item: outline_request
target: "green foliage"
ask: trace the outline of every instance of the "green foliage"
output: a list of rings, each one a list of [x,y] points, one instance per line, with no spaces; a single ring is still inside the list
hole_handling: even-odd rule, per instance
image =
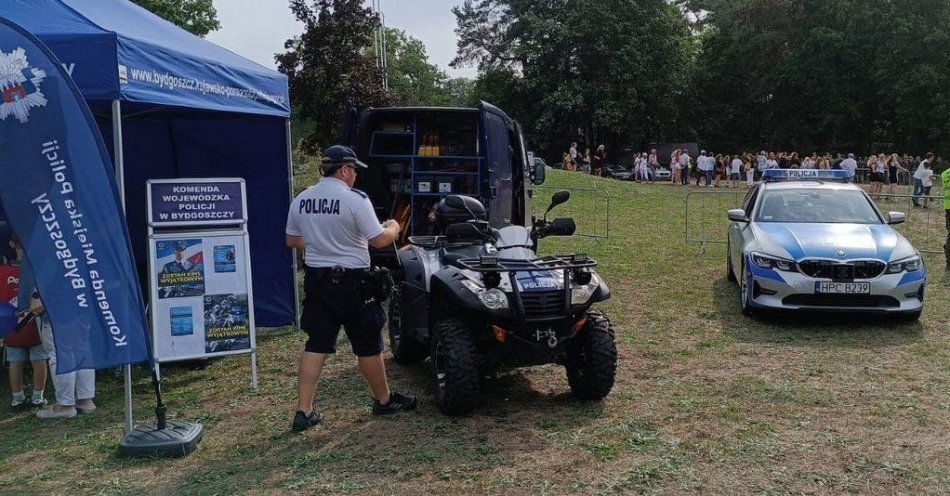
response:
[[[430,62],[423,42],[401,30],[387,27],[386,32],[387,71],[389,87],[396,104],[404,106],[458,106],[466,102],[473,86],[473,81],[463,78],[449,79],[446,73]],[[366,57],[376,58],[376,48],[367,51]]]
[[[135,3],[163,18],[198,36],[205,36],[210,32],[221,28],[220,24],[217,18],[217,12],[213,5],[212,0],[131,0]]]
[[[677,109],[688,88],[692,49],[691,32],[679,9],[663,0],[592,0],[581,2],[566,0],[468,0],[454,10],[458,22],[459,54],[453,64],[477,64],[483,76],[476,84],[475,97],[490,100],[501,95],[501,100],[492,101],[510,110],[503,99],[512,97],[516,115],[525,127],[536,150],[566,149],[566,142],[579,138],[590,147],[604,142],[617,144],[679,134],[685,129]]]
[[[276,55],[279,70],[288,76],[291,96],[295,106],[295,117],[312,125],[312,130],[305,138],[304,147],[312,151],[338,140],[345,114],[350,107],[361,108],[393,104],[392,96],[382,88],[382,72],[376,67],[375,58],[364,56],[373,45],[373,33],[379,24],[379,18],[360,0],[317,0],[310,4],[305,0],[291,0],[290,7],[296,18],[305,25],[304,33],[285,42],[286,52]]]
[[[920,153],[932,148],[946,152],[950,141],[950,101],[946,92],[950,84],[950,37],[944,27],[950,22],[950,3],[937,0],[709,0],[693,1],[689,7],[703,9],[705,29],[700,36],[702,48],[697,58],[695,114],[704,139],[713,147],[733,150],[764,147],[816,151],[878,152],[886,150]]]

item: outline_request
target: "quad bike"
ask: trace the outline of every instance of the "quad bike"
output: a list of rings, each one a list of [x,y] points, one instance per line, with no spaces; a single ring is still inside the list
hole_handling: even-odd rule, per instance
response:
[[[570,198],[569,191],[556,192],[542,220],[532,218],[532,228],[514,225],[496,229],[489,226],[483,205],[472,197],[452,195],[437,204],[435,218],[439,235],[409,237],[409,244],[398,252],[400,266],[389,308],[389,334],[393,356],[398,363],[412,364],[430,357],[438,409],[446,414],[465,414],[479,405],[479,390],[483,379],[502,367],[520,367],[553,363],[565,366],[571,391],[582,400],[604,399],[614,384],[617,356],[613,330],[607,317],[590,307],[611,297],[608,287],[594,271],[595,262],[583,254],[537,257],[538,241],[547,236],[571,236],[575,230],[573,218],[547,220],[547,213]]]

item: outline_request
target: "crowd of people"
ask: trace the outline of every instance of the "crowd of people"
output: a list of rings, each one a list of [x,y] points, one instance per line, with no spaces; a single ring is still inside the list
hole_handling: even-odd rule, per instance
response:
[[[661,174],[665,177],[669,172],[669,182],[676,185],[688,185],[693,180],[697,186],[739,188],[743,183],[750,187],[760,180],[764,171],[768,169],[835,169],[847,171],[850,181],[857,182],[859,174],[869,183],[869,192],[873,194],[898,194],[898,185],[906,183],[912,187],[915,205],[925,206],[935,178],[935,155],[929,152],[925,157],[882,153],[859,158],[852,154],[800,154],[796,152],[771,152],[745,153],[733,155],[725,154],[714,154],[703,150],[694,159],[687,149],[674,149],[667,162],[661,161],[656,149],[648,151],[634,153],[632,165],[629,171],[636,182],[656,182]],[[602,176],[607,172],[605,145],[600,145],[592,156],[588,148],[582,155],[577,149],[577,142],[572,142],[569,151],[562,155],[562,169],[576,171]]]

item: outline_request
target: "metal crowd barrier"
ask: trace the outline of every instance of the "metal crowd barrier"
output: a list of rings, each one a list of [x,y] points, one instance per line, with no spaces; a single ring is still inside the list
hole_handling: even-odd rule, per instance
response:
[[[910,194],[872,194],[871,197],[882,212],[899,211],[906,213],[907,221],[894,227],[923,254],[944,255],[944,244],[947,239],[945,210],[943,206],[944,196],[920,196],[916,197],[920,207],[914,205],[915,196]],[[700,243],[703,254],[709,244],[726,244],[729,222],[727,218],[727,211],[734,208],[740,208],[747,190],[727,190],[725,191],[694,191],[687,193],[685,200],[685,239],[687,243]]]
[[[551,196],[558,191],[565,190],[571,193],[571,200],[557,207],[549,216],[550,218],[563,217],[571,217],[575,219],[578,229],[574,236],[591,238],[598,242],[608,240],[610,232],[610,195],[606,190],[595,188],[574,188],[550,186],[532,186],[533,196],[530,202],[531,214],[540,218],[548,207]],[[603,204],[603,208],[598,207]]]

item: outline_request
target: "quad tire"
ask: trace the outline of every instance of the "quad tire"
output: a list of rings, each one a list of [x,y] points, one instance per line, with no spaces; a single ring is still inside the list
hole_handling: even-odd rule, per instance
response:
[[[387,324],[390,342],[390,346],[395,362],[402,364],[415,364],[425,359],[428,353],[425,345],[414,337],[406,335],[403,331],[402,322],[402,291],[398,282],[389,298],[388,319]]]
[[[434,325],[431,343],[432,369],[435,381],[435,398],[438,409],[443,413],[449,415],[461,415],[469,413],[476,407],[479,394],[480,377],[477,351],[470,326],[464,320],[448,318],[439,321]]]
[[[600,400],[608,395],[614,384],[616,370],[617,354],[614,332],[607,317],[600,312],[590,311],[587,315],[587,321],[572,342],[566,369],[568,381],[573,394],[581,400]]]

